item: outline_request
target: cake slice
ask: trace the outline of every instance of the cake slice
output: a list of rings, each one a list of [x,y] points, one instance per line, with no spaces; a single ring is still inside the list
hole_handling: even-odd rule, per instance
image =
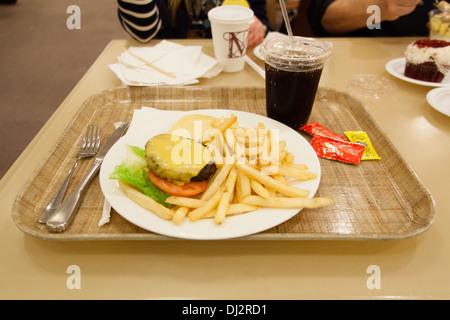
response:
[[[405,52],[406,65],[404,74],[408,77],[418,80],[441,83],[450,68],[450,43],[442,40],[436,40],[424,39],[422,40],[418,40],[408,46]]]

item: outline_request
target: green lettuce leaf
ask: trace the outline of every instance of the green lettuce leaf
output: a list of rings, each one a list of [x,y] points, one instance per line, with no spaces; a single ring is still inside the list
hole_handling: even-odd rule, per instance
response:
[[[128,154],[128,156],[134,154],[140,157],[145,163],[145,150],[142,148],[135,146],[129,145],[127,144],[126,146]]]
[[[169,195],[155,186],[149,179],[145,171],[146,164],[145,157],[145,150],[139,147],[127,145],[127,158],[120,164],[115,167],[114,171],[110,175],[109,179],[119,180],[128,183],[159,203],[167,207],[171,207],[171,205],[165,202]]]

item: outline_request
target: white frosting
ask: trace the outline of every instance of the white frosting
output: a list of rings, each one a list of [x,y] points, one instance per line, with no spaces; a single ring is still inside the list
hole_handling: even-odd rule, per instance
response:
[[[450,69],[450,46],[438,48],[428,47],[419,47],[411,43],[407,48],[405,55],[406,61],[415,64],[419,64],[427,62],[434,62],[436,65],[439,71],[445,75]]]

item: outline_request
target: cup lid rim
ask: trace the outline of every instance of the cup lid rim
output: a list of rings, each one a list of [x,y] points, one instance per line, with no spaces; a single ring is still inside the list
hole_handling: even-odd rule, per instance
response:
[[[245,22],[250,21],[253,17],[255,12],[251,9],[243,6],[237,5],[227,5],[223,6],[215,7],[208,12],[208,19],[211,21],[215,21],[220,22],[226,24],[233,24],[241,22]],[[246,13],[246,16],[241,18],[231,20],[218,17],[217,16],[217,12],[220,11],[226,10],[230,10],[233,9],[237,9],[241,11]]]
[[[331,57],[332,49],[332,45],[325,41],[313,38],[307,37],[293,36],[294,44],[297,48],[292,49],[292,43],[290,37],[288,35],[265,40],[261,46],[261,54],[265,60],[273,58],[279,61],[293,61],[311,64],[323,63]],[[311,54],[301,55],[297,54],[295,49],[299,52],[301,48],[305,48],[305,46],[314,47],[316,52]],[[294,53],[289,55],[281,55],[289,44],[290,48]],[[281,46],[272,47],[268,47],[269,44],[273,45],[277,43]]]

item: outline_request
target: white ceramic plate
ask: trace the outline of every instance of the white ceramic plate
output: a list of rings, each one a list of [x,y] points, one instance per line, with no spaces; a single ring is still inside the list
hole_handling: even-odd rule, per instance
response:
[[[386,63],[385,67],[388,72],[393,76],[408,82],[425,86],[439,87],[450,86],[450,76],[446,76],[441,83],[438,83],[418,80],[404,76],[404,72],[406,63],[406,58],[397,58],[390,61]]]
[[[144,229],[167,236],[186,239],[200,239],[204,240],[236,238],[260,232],[280,224],[294,216],[300,211],[296,209],[260,209],[254,212],[229,217],[219,226],[215,225],[212,219],[208,219],[192,222],[187,219],[180,225],[176,225],[171,221],[167,221],[144,209],[125,196],[118,187],[117,181],[109,179],[109,174],[113,172],[115,166],[121,163],[126,156],[125,144],[135,145],[143,147],[148,140],[155,135],[167,132],[178,119],[187,114],[203,114],[218,117],[234,114],[238,117],[238,121],[241,126],[256,129],[257,123],[261,122],[270,130],[279,130],[279,139],[286,141],[287,149],[295,155],[296,163],[302,163],[307,164],[310,170],[318,174],[318,178],[310,181],[297,182],[293,185],[310,191],[310,197],[314,197],[320,182],[320,163],[314,151],[308,142],[298,133],[286,126],[276,121],[266,117],[250,113],[233,110],[199,110],[186,112],[174,111],[164,111],[164,116],[155,118],[154,123],[148,123],[142,128],[138,128],[131,133],[130,131],[113,146],[104,159],[100,172],[100,184],[105,197],[116,211],[128,221]]]
[[[438,111],[450,117],[450,87],[445,87],[443,88],[437,88],[432,90],[428,92],[427,97],[426,95],[427,100],[432,107]]]
[[[261,45],[259,45],[255,47],[253,51],[254,55],[261,60],[265,60],[264,59],[262,56],[260,51]]]

